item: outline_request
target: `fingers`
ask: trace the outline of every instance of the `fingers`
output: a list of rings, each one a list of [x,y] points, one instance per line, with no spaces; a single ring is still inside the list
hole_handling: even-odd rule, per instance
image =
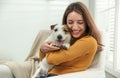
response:
[[[52,46],[53,45],[46,45],[46,47],[44,47],[44,48],[46,52],[53,51],[60,49],[60,48]]]
[[[48,52],[53,51],[61,49],[60,48],[50,45],[52,42],[46,42],[42,44],[41,49],[42,52]]]

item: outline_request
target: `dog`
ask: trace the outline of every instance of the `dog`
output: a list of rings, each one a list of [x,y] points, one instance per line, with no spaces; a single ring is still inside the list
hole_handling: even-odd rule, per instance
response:
[[[63,26],[56,25],[52,25],[51,28],[52,31],[50,35],[45,41],[45,42],[48,41],[52,41],[54,42],[49,45],[53,46],[58,47],[61,49],[68,49],[70,46],[71,34],[70,36],[69,27],[68,29],[67,25],[61,25]],[[40,62],[38,66],[39,66],[39,67],[36,71],[34,75],[33,74],[32,78],[37,78],[41,76],[42,75],[44,75],[48,73],[48,71],[55,65],[51,65],[47,63],[46,57],[44,57],[41,62]]]

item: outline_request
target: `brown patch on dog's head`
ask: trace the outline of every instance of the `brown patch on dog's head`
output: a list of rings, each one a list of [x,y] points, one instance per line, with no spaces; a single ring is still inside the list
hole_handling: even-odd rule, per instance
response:
[[[70,31],[67,25],[63,25],[63,30],[64,30],[66,34],[70,34]]]
[[[52,31],[57,24],[55,24],[50,26]]]

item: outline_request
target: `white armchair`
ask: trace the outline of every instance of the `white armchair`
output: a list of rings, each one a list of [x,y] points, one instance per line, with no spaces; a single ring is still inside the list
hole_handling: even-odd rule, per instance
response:
[[[104,52],[99,52],[96,54],[92,64],[87,70],[78,72],[65,74],[57,76],[49,77],[50,78],[105,78],[105,52],[103,51]],[[44,39],[43,37],[47,37],[50,33],[48,30],[44,30],[42,31],[38,34],[38,38],[37,36],[36,41],[33,45],[34,47],[32,49],[32,53],[30,53],[28,57],[30,57],[34,51],[37,47],[38,44],[39,46],[38,42],[40,39],[41,43]],[[0,65],[0,69],[1,68],[5,70],[0,70],[0,72],[5,71],[2,73],[0,73],[0,78],[14,78],[13,75],[8,67],[4,65]],[[41,35],[42,32],[42,36],[40,36],[39,35]]]
[[[98,52],[95,56],[94,60],[92,64],[87,70],[73,73],[66,74],[52,77],[49,78],[106,78],[105,75],[105,52]]]

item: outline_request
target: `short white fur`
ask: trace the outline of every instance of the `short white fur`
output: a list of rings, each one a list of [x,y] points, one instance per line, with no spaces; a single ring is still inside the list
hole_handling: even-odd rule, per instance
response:
[[[62,46],[63,49],[68,49],[70,46],[71,35],[70,34],[68,30],[69,29],[65,29],[68,27],[64,27],[67,25],[60,26],[56,25],[58,26],[53,27],[52,32],[49,37],[45,40],[45,42],[48,41],[52,41],[55,43],[50,44],[54,46],[61,47]],[[41,76],[42,75],[49,73],[47,72],[55,65],[51,65],[47,63],[46,57],[45,56],[39,64],[39,67],[36,71],[34,75],[33,74],[32,78],[36,78]],[[58,43],[58,41],[62,41],[63,42],[62,45],[61,46],[56,43]]]

